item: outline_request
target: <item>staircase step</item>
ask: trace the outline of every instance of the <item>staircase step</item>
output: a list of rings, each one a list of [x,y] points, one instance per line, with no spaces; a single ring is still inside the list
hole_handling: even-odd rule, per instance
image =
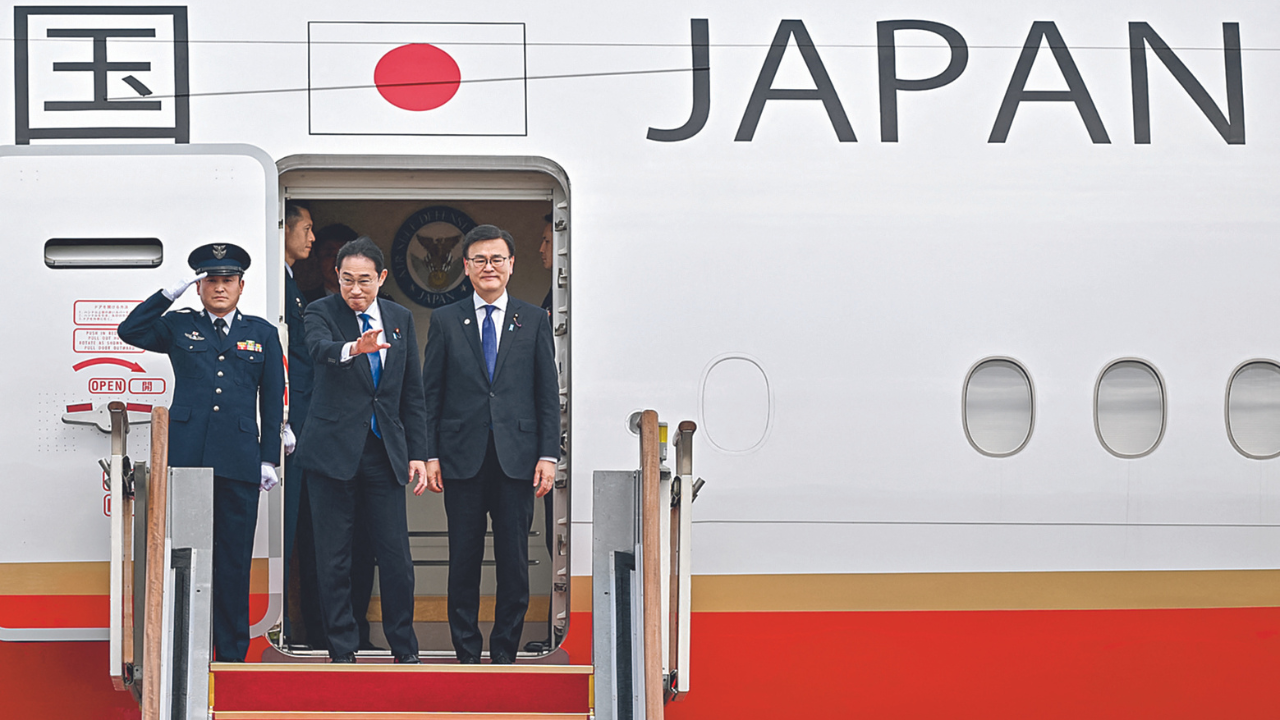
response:
[[[584,718],[590,714],[592,665],[469,665],[447,664],[398,665],[390,664],[238,663],[213,663],[212,702],[215,720],[352,720],[371,717],[379,720],[461,718],[472,720],[527,717],[561,720]]]

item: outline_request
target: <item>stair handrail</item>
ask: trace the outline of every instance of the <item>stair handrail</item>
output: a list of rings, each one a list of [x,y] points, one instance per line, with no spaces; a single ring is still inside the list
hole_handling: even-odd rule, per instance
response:
[[[168,498],[168,441],[169,414],[167,408],[159,406],[152,409],[151,428],[150,474],[147,497],[146,520],[147,564],[145,570],[143,668],[141,707],[143,720],[161,720],[162,656],[164,638],[163,625],[164,588],[166,575],[165,552]]]
[[[669,617],[668,666],[670,673],[666,686],[666,697],[670,700],[680,700],[689,688],[689,622],[691,610],[692,531],[691,522],[691,504],[698,491],[693,471],[693,437],[698,428],[695,422],[686,420],[679,423],[675,443],[676,456],[675,475],[671,487],[669,534],[670,566],[668,613]]]
[[[110,677],[115,690],[126,690],[128,680],[124,670],[132,662],[131,615],[127,596],[128,586],[128,561],[131,549],[128,540],[128,526],[132,518],[125,506],[124,465],[127,454],[127,437],[129,430],[127,405],[119,401],[112,401],[107,406],[110,426],[111,453],[106,463],[108,488],[110,493],[110,559],[111,569],[110,584],[111,616],[109,622],[109,635]]]
[[[659,485],[661,478],[661,453],[658,416],[655,410],[644,410],[640,420],[641,455],[641,529],[643,620],[644,704],[646,720],[662,720],[664,707],[662,618],[661,535],[661,513],[668,510],[661,501]]]

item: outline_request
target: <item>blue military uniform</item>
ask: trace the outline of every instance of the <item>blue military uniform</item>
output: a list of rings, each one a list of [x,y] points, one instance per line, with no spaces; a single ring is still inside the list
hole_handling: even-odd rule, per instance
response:
[[[170,410],[168,464],[173,467],[211,467],[214,472],[214,547],[213,572],[214,638],[219,660],[243,660],[248,648],[248,611],[249,577],[263,463],[279,464],[283,416],[284,368],[278,330],[266,320],[233,310],[225,338],[208,312],[185,309],[167,312],[173,301],[160,290],[134,309],[118,328],[120,338],[132,345],[169,356],[175,378],[173,400]],[[206,245],[190,254],[189,263],[195,271],[217,275],[241,275],[250,262],[247,253],[232,244]]]

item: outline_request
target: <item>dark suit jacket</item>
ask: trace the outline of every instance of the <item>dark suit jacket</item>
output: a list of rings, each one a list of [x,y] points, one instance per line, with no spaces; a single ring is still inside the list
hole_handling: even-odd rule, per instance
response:
[[[490,426],[503,472],[511,478],[531,479],[539,457],[559,458],[560,415],[553,338],[546,310],[509,296],[492,382],[488,379],[472,295],[433,312],[424,356],[423,383],[426,399],[428,456],[439,459],[444,479],[466,479],[478,474],[486,452]]]
[[[309,304],[304,314],[308,349],[316,366],[310,412],[296,449],[304,468],[338,480],[349,480],[356,474],[373,413],[377,412],[378,428],[399,484],[407,485],[409,460],[428,460],[421,377],[417,374],[418,348],[411,311],[389,300],[377,299],[385,331],[378,337],[389,344],[378,387],[374,387],[368,355],[361,353],[345,364],[340,362],[343,345],[360,337],[359,321],[340,295],[332,295]]]
[[[169,356],[175,377],[168,448],[169,465],[175,467],[211,467],[215,475],[257,485],[261,480],[260,462],[280,463],[284,387],[284,370],[278,330],[265,320],[236,311],[227,339],[220,338],[208,314],[187,309],[165,312],[173,303],[159,291],[131,311],[116,331],[126,343]],[[257,422],[261,416],[261,434]]]
[[[289,416],[288,420],[296,435],[301,432],[308,414],[311,398],[314,370],[312,358],[307,348],[304,315],[306,303],[292,275],[286,273],[285,302],[286,308],[285,317],[289,333],[288,344]]]

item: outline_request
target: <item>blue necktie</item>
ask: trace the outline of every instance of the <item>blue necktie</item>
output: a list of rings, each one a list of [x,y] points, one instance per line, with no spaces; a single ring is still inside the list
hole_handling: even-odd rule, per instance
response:
[[[497,351],[496,329],[491,316],[496,307],[495,305],[485,305],[486,315],[482,325],[482,347],[490,382],[492,382],[496,363]]]
[[[373,382],[376,388],[379,382],[382,366],[380,351],[375,351],[368,354],[370,366]],[[372,329],[371,322],[371,317],[365,313],[360,313],[359,317],[362,323],[362,331],[366,332]],[[371,420],[371,428],[376,437],[381,438],[381,434],[378,428],[375,410]]]

